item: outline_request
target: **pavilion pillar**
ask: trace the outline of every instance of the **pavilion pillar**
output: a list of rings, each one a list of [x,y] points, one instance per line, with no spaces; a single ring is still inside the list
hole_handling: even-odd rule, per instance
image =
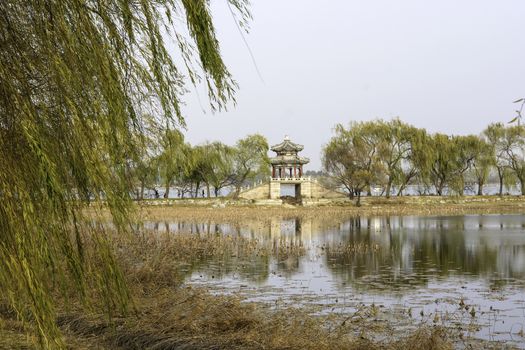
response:
[[[298,177],[297,176],[296,171],[296,167],[294,164],[294,178]]]
[[[272,178],[275,178],[275,166],[272,166]]]

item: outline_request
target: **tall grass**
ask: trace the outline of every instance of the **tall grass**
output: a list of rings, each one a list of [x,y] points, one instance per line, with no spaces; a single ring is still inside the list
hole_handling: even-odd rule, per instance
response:
[[[234,254],[240,259],[250,259],[255,256],[265,256],[284,253],[296,256],[304,254],[303,248],[280,241],[276,244],[269,244],[240,237],[215,234],[199,236],[192,234],[166,234],[156,235],[151,232],[140,231],[135,234],[126,236],[118,235],[112,238],[113,247],[134,301],[134,312],[127,314],[116,312],[110,322],[97,306],[88,313],[76,296],[70,295],[68,299],[57,299],[59,317],[57,323],[66,336],[66,342],[81,348],[93,343],[93,348],[132,349],[322,349],[450,349],[452,345],[449,335],[442,327],[422,328],[411,334],[390,340],[377,341],[362,330],[366,328],[365,323],[345,322],[342,318],[336,319],[332,316],[311,316],[306,311],[294,308],[272,309],[263,304],[245,302],[235,295],[212,295],[205,290],[184,285],[182,281],[187,273],[186,267],[198,260],[209,258],[222,258]],[[15,317],[4,307],[0,312],[0,318],[12,324]],[[18,342],[20,333],[11,330],[11,339]],[[88,252],[98,247],[89,243],[84,247]],[[0,334],[7,328],[0,325]]]

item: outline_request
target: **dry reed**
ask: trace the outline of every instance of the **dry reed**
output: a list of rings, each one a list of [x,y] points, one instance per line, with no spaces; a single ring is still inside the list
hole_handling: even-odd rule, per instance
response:
[[[311,316],[304,310],[292,308],[274,310],[262,304],[245,302],[235,295],[213,295],[205,290],[182,285],[187,267],[204,258],[234,256],[239,259],[249,260],[256,256],[279,254],[299,256],[304,254],[304,248],[284,241],[268,244],[262,241],[220,234],[193,235],[189,234],[161,234],[141,230],[133,235],[111,237],[118,260],[129,286],[134,302],[134,312],[127,314],[117,314],[109,321],[104,314],[95,312],[96,306],[87,310],[72,296],[67,300],[57,301],[59,312],[58,325],[65,335],[65,341],[70,348],[93,349],[296,349],[452,349],[454,341],[446,328],[423,326],[415,332],[388,340],[379,340],[366,332],[369,322],[334,322],[334,315],[322,316]],[[31,342],[23,335],[24,329],[10,309],[0,307],[0,339],[0,348],[31,348]],[[373,247],[339,247],[350,254],[373,250]]]

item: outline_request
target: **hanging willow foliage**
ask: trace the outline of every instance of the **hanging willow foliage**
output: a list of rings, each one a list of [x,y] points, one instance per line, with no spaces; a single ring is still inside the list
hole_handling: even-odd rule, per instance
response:
[[[221,57],[207,0],[2,0],[0,4],[0,302],[6,302],[26,321],[37,329],[41,346],[45,348],[63,347],[63,343],[56,325],[52,295],[58,290],[67,295],[73,289],[82,296],[93,293],[103,298],[108,313],[127,308],[128,295],[103,231],[82,218],[82,209],[94,202],[106,202],[118,230],[125,230],[130,204],[129,160],[136,151],[134,141],[143,131],[142,116],[147,113],[158,116],[168,126],[184,123],[179,106],[185,80],[206,82],[212,108],[222,108],[231,99],[236,87]],[[228,0],[243,24],[250,19],[246,0]],[[177,57],[171,56],[163,40],[168,36],[174,39]],[[86,253],[86,239],[95,244],[97,253]]]

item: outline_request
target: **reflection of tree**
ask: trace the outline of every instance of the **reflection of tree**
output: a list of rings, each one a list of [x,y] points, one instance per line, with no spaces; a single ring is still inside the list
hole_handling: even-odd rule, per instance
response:
[[[428,275],[413,273],[413,263],[417,256],[411,246],[401,241],[395,236],[390,236],[387,231],[382,233],[393,239],[386,244],[381,244],[377,250],[377,241],[373,236],[368,226],[364,226],[362,230],[355,230],[347,233],[347,240],[336,246],[327,246],[326,251],[326,264],[335,277],[345,284],[352,284],[357,288],[362,287],[379,290],[388,289],[397,290],[415,285],[427,284]]]
[[[253,251],[238,250],[208,257],[201,257],[191,263],[191,271],[198,271],[220,278],[237,277],[248,281],[260,283],[268,278],[271,262],[275,261],[274,268],[283,275],[291,277],[300,272],[304,257],[298,253],[298,247],[306,246],[311,248],[322,247],[329,270],[341,281],[379,290],[398,290],[425,284],[431,279],[458,275],[481,276],[491,279],[493,284],[508,283],[508,278],[523,278],[525,274],[525,241],[505,234],[509,224],[506,217],[466,216],[447,217],[354,217],[342,221],[327,217],[305,218],[289,217],[277,217],[258,221],[216,222],[209,220],[198,222],[185,221],[164,223],[156,226],[161,230],[192,233],[203,237],[207,235],[229,235],[257,242],[266,248],[270,255],[261,255]],[[523,220],[519,217],[517,222],[510,222],[518,230]]]
[[[424,284],[432,277],[446,277],[452,275],[467,275],[491,277],[495,276],[506,277],[524,277],[525,269],[512,261],[525,260],[525,245],[515,245],[511,242],[506,242],[504,236],[493,233],[487,240],[479,232],[483,222],[473,223],[467,228],[464,216],[441,218],[418,218],[407,226],[403,219],[371,218],[363,219],[360,224],[356,224],[354,219],[343,225],[347,232],[341,232],[344,239],[340,246],[350,245],[368,247],[378,246],[379,249],[362,252],[345,250],[340,247],[327,249],[326,259],[327,265],[336,277],[345,282],[380,289],[409,287],[415,284]]]

